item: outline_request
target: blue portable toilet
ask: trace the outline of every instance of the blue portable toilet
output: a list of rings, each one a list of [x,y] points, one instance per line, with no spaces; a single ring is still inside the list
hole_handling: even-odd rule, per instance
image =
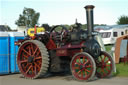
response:
[[[9,61],[9,37],[7,32],[0,32],[0,75],[5,74],[9,74],[10,70]]]
[[[15,73],[19,72],[18,66],[17,63],[17,57],[18,47],[19,46],[15,45],[15,41],[17,41],[21,39],[24,39],[24,33],[20,32],[8,32],[10,40],[10,71],[11,73]]]

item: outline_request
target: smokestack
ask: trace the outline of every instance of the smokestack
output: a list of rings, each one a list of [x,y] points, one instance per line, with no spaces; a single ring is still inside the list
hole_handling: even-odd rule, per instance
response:
[[[86,10],[86,14],[87,24],[88,36],[91,37],[92,37],[92,32],[94,31],[93,28],[93,10],[94,6],[92,5],[88,5],[84,7]]]

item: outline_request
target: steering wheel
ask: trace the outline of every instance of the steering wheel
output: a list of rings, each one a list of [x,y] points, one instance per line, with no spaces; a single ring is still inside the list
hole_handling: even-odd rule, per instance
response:
[[[68,30],[65,26],[61,25],[57,25],[53,27],[50,32],[50,38],[53,38],[54,40],[59,39],[61,41],[65,38],[68,32]]]

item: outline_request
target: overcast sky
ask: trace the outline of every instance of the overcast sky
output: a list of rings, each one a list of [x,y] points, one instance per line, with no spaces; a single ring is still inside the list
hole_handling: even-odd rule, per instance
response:
[[[128,0],[0,0],[0,25],[4,25],[5,24],[9,25],[12,29],[16,29],[15,21],[19,18],[19,14],[22,14],[22,12],[24,8],[25,7],[29,8],[33,8],[36,12],[40,12],[40,17],[39,22],[40,24],[45,23],[47,23],[51,25],[64,24],[73,24],[75,23],[75,19],[77,18],[79,23],[86,24],[86,15],[85,11],[84,6],[89,5],[93,5],[95,6],[94,11],[94,23],[97,24],[106,24],[111,25],[116,24],[116,23],[118,19],[121,15],[127,15],[128,17]]]

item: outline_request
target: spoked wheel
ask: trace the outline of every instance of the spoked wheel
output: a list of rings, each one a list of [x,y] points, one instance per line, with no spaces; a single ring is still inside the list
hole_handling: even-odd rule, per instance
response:
[[[96,61],[96,65],[97,67],[96,72],[96,76],[100,78],[110,77],[112,74],[114,66],[114,62],[111,56],[106,52],[102,51],[100,55]]]
[[[90,80],[94,77],[96,69],[96,66],[94,60],[91,56],[90,54],[89,56],[89,54],[85,52],[80,52],[82,53],[78,53],[74,56],[73,57],[71,62],[70,65],[71,70],[72,74],[74,77],[75,78],[79,80]]]
[[[45,75],[48,69],[49,63],[49,58],[47,50],[43,43],[39,42],[41,41],[33,40],[28,40],[24,42],[20,47],[18,51],[17,62],[20,72],[22,73],[24,77],[34,79],[32,78],[37,78],[42,76],[40,75]]]

